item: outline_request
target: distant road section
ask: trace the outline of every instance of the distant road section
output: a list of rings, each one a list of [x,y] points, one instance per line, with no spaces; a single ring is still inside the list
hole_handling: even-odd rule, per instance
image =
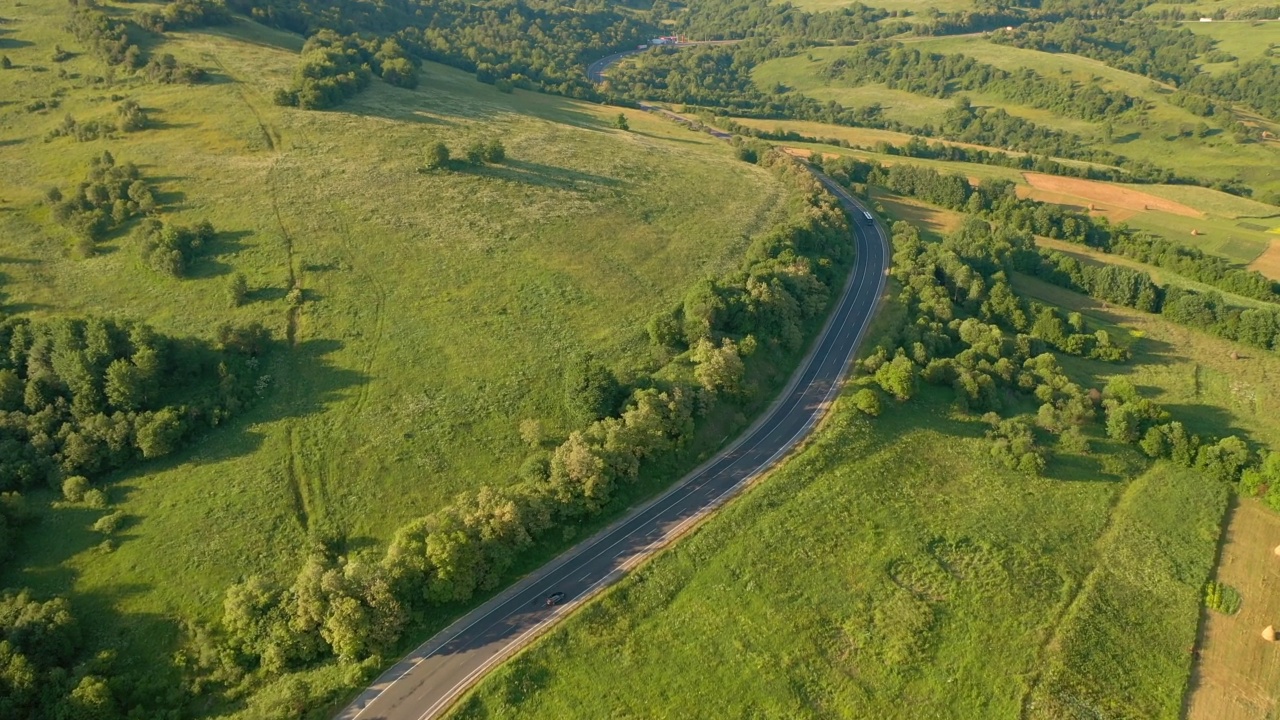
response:
[[[604,82],[606,70],[626,57],[646,51],[654,47],[674,47],[679,48],[706,45],[717,45],[732,44],[738,42],[737,40],[718,40],[716,41],[695,41],[657,46],[650,46],[619,52],[600,59],[590,64],[587,68],[587,73],[590,80],[598,84]]]
[[[812,431],[841,387],[850,364],[877,309],[885,286],[889,260],[888,239],[877,222],[867,221],[866,208],[830,178],[814,173],[839,200],[850,217],[856,254],[855,265],[836,305],[809,353],[778,399],[742,437],[659,497],[631,511],[626,516],[520,581],[432,638],[391,668],[338,715],[339,720],[428,720],[442,715],[469,687],[539,633],[691,527],[780,460]],[[554,593],[563,593],[560,604],[548,605],[546,599]]]

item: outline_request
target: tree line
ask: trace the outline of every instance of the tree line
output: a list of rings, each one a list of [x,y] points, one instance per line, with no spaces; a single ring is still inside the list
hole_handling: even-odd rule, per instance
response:
[[[934,169],[902,164],[886,167],[851,158],[819,160],[829,174],[852,187],[865,183],[989,220],[1008,230],[1073,242],[1160,265],[1229,291],[1273,303],[1278,302],[1275,282],[1255,272],[1231,267],[1221,259],[1146,233],[1047,203],[1017,197],[1013,184],[1005,180],[985,180],[974,188],[964,176],[940,174]],[[1159,286],[1146,272],[1109,264],[1090,266],[1060,252],[1042,250],[1039,258],[1027,259],[1017,269],[1061,286],[1110,302],[1147,312],[1158,313],[1173,322],[1198,329],[1260,349],[1280,351],[1280,307],[1242,308],[1230,304],[1217,292],[1201,293],[1173,286]]]
[[[730,133],[772,141],[817,143],[893,156],[980,164],[1097,181],[1149,184],[1178,184],[1208,187],[1243,196],[1252,194],[1248,188],[1228,180],[1210,181],[1199,178],[1176,175],[1173,171],[1142,161],[1123,162],[1120,166],[1110,166],[1061,162],[1050,157],[1032,154],[1012,154],[1003,151],[970,147],[937,141],[931,142],[913,134],[905,143],[897,144],[882,140],[873,145],[861,145],[842,138],[808,136],[792,130],[767,130],[741,124],[730,117],[717,116],[709,121]]]
[[[932,97],[947,98],[959,92],[979,90],[997,95],[1008,101],[1054,111],[1059,114],[1095,122],[1113,118],[1130,111],[1144,109],[1143,102],[1120,91],[1107,91],[1095,84],[1082,85],[1070,79],[1046,78],[1028,67],[1012,72],[959,53],[946,55],[925,51],[896,42],[861,43],[827,64],[822,73],[827,80],[850,82],[857,86],[869,83],[884,83],[887,87]]]
[[[1187,28],[1165,25],[1153,20],[1101,21],[1067,19],[1060,22],[1024,24],[1010,32],[996,32],[991,41],[1048,52],[1077,54],[1099,60],[1111,66],[1175,85],[1180,89],[1171,99],[1201,115],[1214,115],[1213,101],[1245,104],[1273,119],[1280,119],[1280,73],[1269,57],[1256,59],[1220,74],[1201,72],[1200,61],[1215,63],[1233,61],[1235,57],[1217,48],[1215,38],[1194,33]]]
[[[481,81],[506,87],[534,88],[572,97],[598,99],[598,92],[585,74],[585,64],[593,59],[640,44],[662,32],[640,14],[602,3],[579,3],[576,7],[537,0],[506,0],[477,4],[455,0],[407,0],[395,3],[364,3],[353,0],[330,0],[320,3],[300,3],[295,0],[228,0],[228,7],[266,24],[309,36],[328,30],[343,36],[379,37],[365,42],[395,41],[409,57],[443,63],[474,73]]]
[[[823,102],[781,86],[766,90],[757,87],[750,71],[767,59],[803,52],[803,45],[747,41],[733,45],[650,51],[611,71],[608,93],[618,102],[653,100],[684,104],[716,114],[765,119],[791,119],[854,127],[886,129],[927,138],[934,137],[1042,156],[1031,160],[1014,159],[1000,151],[949,147],[929,153],[944,152],[952,159],[1015,167],[1033,161],[1039,170],[1064,175],[1138,182],[1188,184],[1211,187],[1242,196],[1251,195],[1251,189],[1235,180],[1209,180],[1181,174],[1145,161],[1135,160],[1087,145],[1079,136],[1040,126],[998,108],[975,107],[965,96],[957,97],[954,106],[945,113],[941,125],[914,126],[887,118],[878,103],[858,108],[846,107],[834,101]],[[1052,160],[1048,156],[1076,160],[1110,167],[1081,168]]]
[[[1215,40],[1210,37],[1196,34],[1185,28],[1172,27],[1148,20],[1091,20],[1070,18],[1059,22],[1043,22],[1026,24],[1009,31],[993,33],[991,38],[993,42],[1052,53],[1070,53],[1099,60],[1113,67],[1179,86],[1200,73],[1195,59],[1214,50]]]

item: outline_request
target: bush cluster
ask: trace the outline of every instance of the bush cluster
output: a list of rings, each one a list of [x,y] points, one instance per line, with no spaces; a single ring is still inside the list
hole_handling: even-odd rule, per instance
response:
[[[134,230],[133,237],[140,247],[143,260],[150,268],[173,277],[183,277],[202,247],[212,242],[216,234],[212,225],[206,220],[191,226],[169,224],[155,218],[148,218]]]
[[[56,188],[50,190],[45,197],[51,206],[54,219],[71,229],[86,245],[81,249],[91,253],[93,243],[100,240],[132,218],[156,210],[156,202],[151,189],[136,166],[129,162],[117,164],[110,152],[93,159],[86,179],[78,184],[75,190],[64,193]]]
[[[366,88],[375,74],[394,85],[410,88],[416,87],[418,83],[417,67],[398,42],[393,39],[364,39],[357,35],[342,36],[331,30],[322,30],[306,40],[291,88],[277,90],[275,98],[277,104],[312,109],[322,109],[335,106]]]

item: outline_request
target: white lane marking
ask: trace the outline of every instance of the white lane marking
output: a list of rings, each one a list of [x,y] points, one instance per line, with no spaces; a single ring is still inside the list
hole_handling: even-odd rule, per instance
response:
[[[507,600],[501,603],[491,611],[477,618],[427,654],[417,658],[408,668],[375,694],[366,704],[359,709],[353,720],[357,719],[395,684],[410,674],[423,662],[433,656],[481,621],[487,619],[525,592],[520,590]],[[733,492],[765,470],[771,467],[780,455],[790,450],[799,436],[807,432],[816,422],[820,415],[826,415],[815,410],[799,431],[763,464],[759,465],[746,477],[724,492],[680,526],[697,519],[709,509],[717,507],[722,498]],[[713,462],[702,472],[690,477],[684,482],[670,489],[666,495],[674,495],[680,490],[688,488],[688,492],[684,493],[678,500],[682,501],[704,487],[707,483],[694,486],[693,483],[700,478],[713,478],[720,473],[708,477],[709,470],[717,463],[732,458],[734,453],[744,454],[753,450],[770,437],[774,431],[761,434],[757,441],[744,450],[740,447],[731,448],[718,460]],[[863,287],[866,279],[864,274],[858,280],[856,286],[852,283],[847,286],[840,300],[840,309],[832,315],[825,327],[822,337],[824,341],[828,338],[840,315],[851,315],[854,309],[853,304],[845,305],[851,294],[855,302]],[[826,405],[839,387],[841,387],[848,370],[848,365],[856,351],[862,336],[869,326],[872,315],[868,314],[863,320],[855,337],[855,341],[846,354],[845,362],[842,369],[826,392],[820,406]],[[803,399],[806,393],[801,391],[795,393],[780,406],[757,428],[757,432],[764,429],[771,421],[785,419]],[[874,297],[878,298],[883,291],[887,270],[884,260],[884,250],[887,242],[878,224],[874,224],[875,234],[880,241],[877,245],[881,259],[881,270],[878,274],[878,287]],[[814,355],[802,370],[801,377],[814,368],[820,369],[826,362],[835,347],[829,346],[823,352],[820,360]],[[572,561],[608,538],[606,534],[586,546],[577,554],[565,559],[561,566],[550,571],[548,575],[562,569]],[[842,188],[837,185],[833,188],[825,182],[823,184],[845,198],[855,207],[861,209],[861,205]],[[590,563],[620,543],[630,538],[636,532],[632,532],[611,544],[589,559],[585,563]],[[655,503],[630,520],[623,520],[618,527],[619,530],[655,507]],[[535,629],[562,614],[562,610],[553,612],[547,620],[540,622]],[[650,523],[677,503],[672,502],[663,507]],[[520,605],[515,609],[503,616],[498,622],[504,621],[519,611]],[[443,700],[450,700],[456,689],[457,685]],[[647,556],[648,547],[645,552],[636,557],[642,558]],[[492,662],[486,662],[481,668],[491,667]],[[782,408],[786,405],[794,406],[784,412]],[[722,468],[721,472],[733,467],[731,462],[728,467]],[[474,676],[473,670],[463,682]],[[504,653],[510,646],[509,642],[503,649]],[[609,574],[599,582],[609,579]],[[589,588],[589,593],[599,583]],[[554,584],[548,584],[543,588],[549,588]],[[576,602],[564,608],[576,606]],[[428,714],[423,714],[419,719],[425,718]],[[501,652],[493,657],[502,657]],[[814,384],[812,380],[806,389]],[[654,542],[661,542],[666,536]],[[525,632],[517,640],[526,636]],[[658,497],[659,502],[664,498]]]

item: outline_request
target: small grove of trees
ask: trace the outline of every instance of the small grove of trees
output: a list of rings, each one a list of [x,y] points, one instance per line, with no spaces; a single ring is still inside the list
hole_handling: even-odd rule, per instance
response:
[[[145,129],[149,120],[145,112],[136,101],[130,99],[124,101],[117,107],[114,119],[102,119],[79,122],[70,114],[66,115],[62,124],[46,133],[45,143],[60,137],[70,137],[82,142],[111,137],[116,132],[133,132]]]
[[[118,164],[108,151],[94,159],[87,176],[75,189],[64,193],[56,188],[49,189],[45,199],[51,205],[53,218],[71,230],[79,240],[78,247],[82,254],[91,254],[95,243],[130,219],[156,209],[156,201],[149,185],[144,181],[138,168],[131,163]]]
[[[476,140],[469,144],[464,151],[465,163],[474,166],[479,166],[488,163],[497,165],[506,161],[506,148],[499,139],[492,139],[488,141]],[[427,146],[424,156],[423,169],[430,171],[453,168],[456,164],[449,148],[443,141],[435,141]]]
[[[295,106],[305,109],[322,109],[335,106],[366,88],[375,74],[389,83],[401,87],[412,88],[418,85],[417,65],[395,39],[366,39],[356,35],[344,36],[327,29],[310,36],[304,46],[291,88],[277,90],[275,101],[278,105]]]
[[[135,20],[141,27],[155,33],[162,33],[168,30],[223,25],[231,22],[231,14],[222,0],[176,0],[164,6],[163,10],[135,14]]]
[[[900,298],[906,312],[900,323],[861,364],[860,389],[852,396],[856,407],[872,417],[881,412],[880,392],[903,403],[916,395],[920,384],[949,387],[960,410],[983,415],[991,427],[992,456],[1011,469],[1037,475],[1045,470],[1051,455],[1041,436],[1058,436],[1061,447],[1077,453],[1088,445],[1078,429],[1096,418],[1096,407],[1086,391],[1066,376],[1052,351],[1123,363],[1129,354],[1102,331],[1090,332],[1082,316],[1025,300],[1015,292],[1006,277],[1018,264],[1036,257],[1030,235],[995,229],[975,218],[937,244],[923,242],[914,227],[901,222],[894,225],[895,275],[902,288]],[[1040,407],[1033,417],[1002,418],[999,413],[1032,400]]]
[[[81,476],[93,479],[138,461],[166,455],[195,433],[218,424],[243,409],[258,396],[260,376],[257,357],[268,349],[269,335],[259,326],[220,329],[217,343],[173,340],[159,335],[146,326],[91,318],[41,321],[13,317],[0,324],[0,476],[0,491],[20,490],[45,484],[59,487],[64,477]]]
[[[186,226],[166,223],[156,218],[147,218],[134,230],[133,237],[140,247],[143,260],[152,269],[175,278],[183,277],[202,248],[212,242],[216,235],[214,228],[206,219],[192,226]]]
[[[199,82],[205,78],[205,72],[197,67],[184,65],[168,54],[149,62],[130,32],[128,24],[113,19],[90,2],[73,7],[67,27],[79,41],[91,49],[98,57],[111,66],[119,67],[130,72],[145,68],[145,76],[152,81],[166,83],[184,82],[188,83]]]

